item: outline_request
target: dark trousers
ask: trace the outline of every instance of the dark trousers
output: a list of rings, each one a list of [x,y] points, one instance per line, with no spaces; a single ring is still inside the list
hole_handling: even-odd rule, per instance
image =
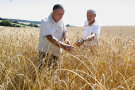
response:
[[[40,52],[39,50],[39,69],[40,69],[44,66],[48,66],[48,68],[57,69],[57,66],[58,56],[55,56],[44,52]]]

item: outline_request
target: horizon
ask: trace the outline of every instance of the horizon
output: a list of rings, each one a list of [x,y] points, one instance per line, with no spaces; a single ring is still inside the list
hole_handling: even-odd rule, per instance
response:
[[[110,26],[115,27],[129,27],[127,26],[131,27],[135,27],[135,25],[100,25],[101,27],[105,27],[103,26],[108,27],[112,27]],[[12,19],[19,20],[32,21],[39,22],[41,21],[30,20],[22,19],[10,18],[6,18],[0,17],[0,18],[4,19],[8,19],[8,20]],[[77,27],[84,27],[82,26],[74,26],[70,24],[69,23],[70,26]],[[67,25],[66,23],[65,25]]]
[[[83,26],[84,22],[86,19],[86,13],[88,9],[93,9],[96,11],[97,15],[96,20],[99,24],[101,26],[135,26],[135,20],[134,15],[135,17],[135,12],[131,11],[135,8],[135,1],[133,0],[111,0],[113,1],[104,0],[100,1],[96,0],[95,1],[89,0],[82,1],[80,0],[76,1],[76,0],[73,1],[69,0],[63,0],[65,1],[59,0],[52,1],[46,0],[38,0],[40,1],[32,0],[28,0],[30,1],[24,0],[1,0],[0,7],[1,14],[0,17],[5,18],[19,19],[23,20],[36,21],[41,21],[42,18],[48,17],[52,11],[52,7],[56,4],[58,3],[63,5],[65,10],[65,14],[64,14],[63,18],[65,25],[70,24],[68,25],[77,26]]]

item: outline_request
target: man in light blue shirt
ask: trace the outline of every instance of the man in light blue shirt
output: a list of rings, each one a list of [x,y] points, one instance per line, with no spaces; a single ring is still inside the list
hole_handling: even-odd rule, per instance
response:
[[[76,42],[76,45],[79,47],[83,45],[85,47],[90,47],[95,48],[97,46],[99,37],[100,37],[100,26],[96,23],[95,19],[96,15],[95,11],[90,9],[90,10],[87,11],[87,22],[86,20],[84,24],[83,39]]]
[[[64,14],[64,9],[61,4],[56,4],[55,6],[54,4],[53,10],[51,14],[48,18],[42,19],[41,24],[39,39],[39,43],[38,47],[39,51],[39,60],[40,58],[39,63],[40,61],[39,69],[41,68],[44,62],[45,62],[45,66],[47,64],[49,68],[51,68],[56,69],[57,67],[57,61],[59,57],[62,52],[62,48],[63,49],[66,51],[71,52],[73,51],[73,47],[70,45],[70,41],[67,39],[67,35],[64,23],[63,24],[62,18]],[[64,43],[63,44],[63,39],[66,42]]]

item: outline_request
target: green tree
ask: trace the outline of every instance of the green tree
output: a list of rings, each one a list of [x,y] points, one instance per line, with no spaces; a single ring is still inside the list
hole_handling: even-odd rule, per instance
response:
[[[1,25],[4,26],[12,26],[12,22],[9,20],[2,20]]]
[[[39,27],[37,24],[31,23],[27,26],[35,27]]]
[[[19,21],[15,20],[15,21],[12,22],[15,23],[19,24]]]
[[[16,24],[15,27],[23,27],[19,24]]]
[[[1,18],[0,16],[0,20],[4,20]]]
[[[70,27],[69,23],[68,25],[67,23],[66,27]]]

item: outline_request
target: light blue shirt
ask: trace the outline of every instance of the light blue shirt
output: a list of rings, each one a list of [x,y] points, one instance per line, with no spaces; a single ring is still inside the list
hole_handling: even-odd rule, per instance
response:
[[[53,20],[51,14],[49,17],[41,20],[41,24],[39,38],[39,43],[38,47],[39,51],[49,53],[53,55],[58,56],[61,54],[62,50],[62,49],[50,43],[52,42],[48,41],[48,39],[44,36],[50,35],[54,36],[57,40],[62,41],[63,41],[63,33],[66,31],[65,26],[62,20],[58,21],[57,23]]]

